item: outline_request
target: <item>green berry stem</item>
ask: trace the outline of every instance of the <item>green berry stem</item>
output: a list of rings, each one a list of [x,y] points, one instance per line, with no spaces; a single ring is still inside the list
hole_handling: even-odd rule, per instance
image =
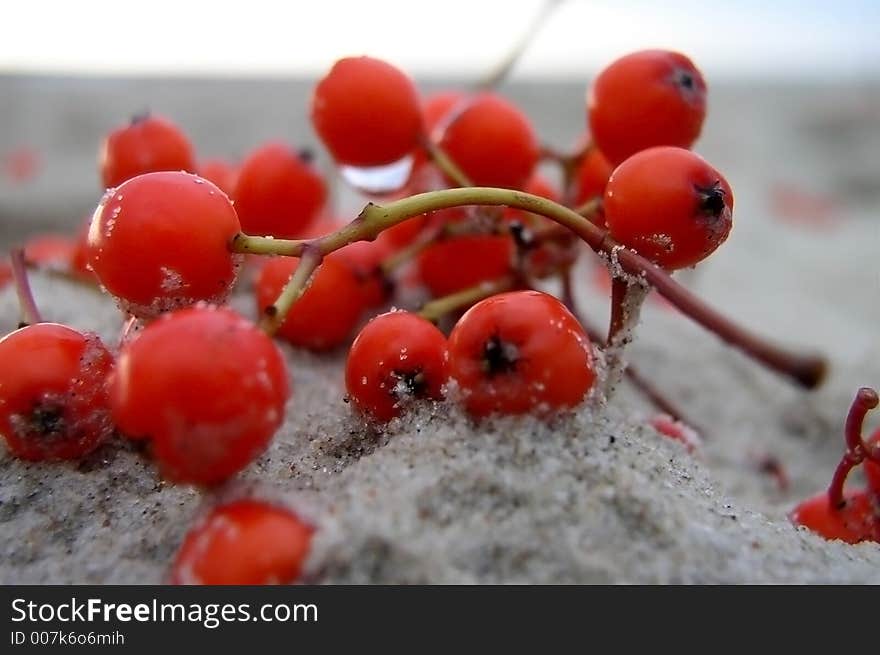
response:
[[[845,506],[844,487],[847,478],[852,469],[859,465],[867,458],[874,458],[862,439],[862,429],[866,414],[880,404],[880,399],[875,389],[864,387],[859,389],[852,403],[845,422],[845,438],[847,447],[836,469],[828,490],[829,503],[832,508],[839,509]]]
[[[19,303],[21,315],[21,326],[45,322],[34,298],[27,274],[24,251],[22,248],[15,248],[10,252],[11,268]]]
[[[758,335],[736,324],[672,279],[668,273],[636,253],[617,244],[604,228],[599,227],[572,210],[545,198],[510,189],[483,187],[467,187],[432,191],[397,200],[385,205],[367,204],[355,220],[331,234],[313,240],[287,240],[238,234],[229,245],[233,251],[242,253],[302,256],[305,250],[313,248],[324,256],[357,240],[373,240],[383,231],[408,219],[431,211],[469,205],[506,206],[544,216],[571,230],[596,252],[616,259],[619,266],[626,273],[641,277],[684,314],[728,343],[769,368],[791,378],[806,388],[814,388],[822,382],[827,369],[827,362],[823,356],[788,351],[767,341]],[[285,313],[278,308],[282,320]]]
[[[422,139],[422,146],[437,168],[460,187],[469,187],[473,185],[466,173],[450,158],[442,148],[426,135]]]
[[[422,317],[435,323],[444,316],[456,310],[468,307],[479,301],[497,294],[514,288],[516,281],[515,276],[506,276],[497,280],[484,282],[426,303],[418,313]]]
[[[300,260],[293,274],[274,303],[265,308],[259,327],[270,335],[274,335],[283,323],[291,308],[306,290],[323,259],[324,255],[319,248],[306,246],[302,254]]]

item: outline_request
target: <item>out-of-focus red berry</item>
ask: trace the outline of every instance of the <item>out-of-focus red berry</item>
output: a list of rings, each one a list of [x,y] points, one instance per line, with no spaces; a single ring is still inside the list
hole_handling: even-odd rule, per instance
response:
[[[89,236],[91,221],[91,217],[87,217],[81,226],[78,232],[75,240],[70,262],[70,269],[72,273],[86,279],[96,281],[97,279],[88,264],[89,242]]]
[[[364,296],[360,283],[351,269],[339,258],[327,257],[314,276],[311,283],[293,307],[278,330],[278,335],[294,345],[317,351],[324,351],[338,347],[349,338],[364,309]],[[278,257],[270,260],[262,267],[256,285],[257,306],[261,313],[274,302],[296,269],[299,262],[298,258]]]
[[[235,501],[216,507],[190,529],[175,558],[170,577],[171,584],[224,585],[253,585],[288,584],[297,581],[310,548],[314,528],[287,509],[264,501],[247,499]]]
[[[576,170],[574,179],[575,191],[574,205],[579,206],[596,197],[601,198],[604,194],[607,183],[613,171],[613,167],[599,150],[594,147],[587,153]]]
[[[29,182],[35,178],[40,172],[42,165],[41,157],[35,149],[27,147],[20,147],[4,154],[2,161],[2,168],[4,173],[13,183],[20,184],[24,184]]]
[[[13,278],[11,265],[7,262],[3,261],[0,261],[0,290],[6,285],[11,282]]]
[[[439,145],[461,169],[475,185],[512,188],[519,189],[523,188],[532,174],[539,158],[539,146],[530,122],[520,110],[501,97],[487,93],[475,97],[446,125]]]
[[[326,187],[323,180],[310,164],[302,159],[301,155],[281,143],[270,143],[257,149],[242,163],[233,195],[237,212],[244,231],[251,234],[268,235],[283,238],[301,238],[316,219],[326,200]]]
[[[328,256],[328,259],[337,259],[350,269],[358,282],[361,289],[363,307],[373,307],[380,306],[388,300],[391,289],[381,269],[382,262],[391,253],[384,240],[378,239],[372,242],[360,241],[350,244]]]
[[[379,166],[396,162],[416,149],[424,128],[418,94],[412,80],[400,70],[384,61],[365,56],[340,59],[317,85],[312,98],[311,113],[312,122],[321,139],[336,161],[341,164],[363,167]]]
[[[285,404],[290,392],[289,380],[284,361],[274,342],[249,321],[230,310],[201,305],[172,313],[148,325],[138,337],[124,346],[119,357],[119,365],[111,383],[111,402],[114,420],[125,434],[134,439],[149,438],[162,473],[172,480],[200,484],[215,484],[225,480],[245,467],[264,451],[284,417]]]
[[[94,450],[112,435],[113,429],[107,398],[106,380],[113,368],[113,358],[97,336],[89,333],[84,334],[65,326],[51,323],[39,323],[22,328],[0,339],[0,431],[13,455],[29,460],[76,459]]]
[[[429,246],[419,255],[418,262],[419,277],[434,297],[444,296],[473,286],[483,282],[493,281],[508,274],[512,269],[515,248],[512,239],[505,235],[465,235],[443,239]]]
[[[860,491],[846,494],[846,504],[841,508],[831,508],[827,492],[823,492],[804,501],[797,506],[790,516],[793,523],[804,526],[828,540],[841,540],[852,544],[864,541],[880,541],[880,521],[876,505],[867,493]]]
[[[588,119],[590,132],[595,143],[612,164],[618,164],[637,152],[655,146],[674,146],[689,148],[699,137],[706,111],[706,84],[700,72],[686,56],[675,52],[660,50],[648,50],[633,53],[616,60],[601,72],[594,82],[588,94]]]
[[[195,162],[192,147],[188,139],[176,125],[163,117],[148,114],[134,117],[129,124],[113,131],[107,136],[102,145],[99,158],[99,164],[104,188],[116,187],[131,178],[146,173],[161,171],[195,171]]]
[[[673,147],[656,147],[637,153],[615,169],[607,185],[604,198],[605,219],[612,238],[662,267],[672,270],[692,266],[703,260],[725,241],[731,229],[734,200],[730,186],[722,175],[699,156],[685,149]]]
[[[474,417],[482,417],[495,412],[504,414],[545,413],[580,404],[591,388],[595,378],[589,340],[580,324],[557,298],[535,291],[517,291],[497,295],[477,303],[462,316],[449,337],[450,376],[458,382],[465,407]]]
[[[346,364],[346,387],[358,411],[380,422],[386,422],[399,415],[407,404],[418,399],[442,399],[448,374],[446,338],[432,323],[416,315],[403,311],[394,311],[377,316],[367,324],[353,342]]]
[[[659,414],[652,418],[649,423],[657,432],[671,439],[678,441],[683,444],[688,452],[693,453],[701,444],[701,440],[697,432],[682,422],[675,420],[667,414]]]
[[[201,177],[211,182],[231,198],[234,199],[234,192],[238,174],[238,168],[234,164],[222,159],[208,159],[201,162],[197,168],[197,174]]]
[[[27,264],[41,268],[46,268],[60,270],[69,270],[76,248],[76,242],[68,236],[59,234],[42,234],[29,239],[24,245],[24,256]]]
[[[213,184],[192,174],[180,172],[156,172],[135,177],[105,195],[94,214],[89,234],[88,257],[90,266],[106,289],[117,298],[124,309],[137,316],[148,318],[169,310],[189,305],[201,300],[214,303],[224,303],[235,280],[238,258],[229,251],[229,243],[241,229],[230,199]]]

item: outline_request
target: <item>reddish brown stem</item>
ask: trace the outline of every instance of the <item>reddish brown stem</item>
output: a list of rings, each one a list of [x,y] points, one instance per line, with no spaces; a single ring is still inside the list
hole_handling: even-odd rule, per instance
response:
[[[862,430],[865,417],[869,411],[877,407],[879,401],[877,391],[867,386],[859,389],[852,403],[845,422],[845,437],[847,449],[843,455],[836,469],[828,490],[829,503],[832,508],[840,508],[845,505],[844,490],[845,482],[851,470],[862,463],[869,455],[869,450],[862,438]]]
[[[624,370],[624,374],[631,383],[657,410],[668,415],[675,421],[683,423],[697,431],[705,439],[706,431],[686,415],[675,402],[667,397],[637,368],[631,364]],[[566,306],[579,321],[589,337],[597,345],[604,348],[604,341],[598,328],[585,319],[579,312],[575,303],[570,270],[561,275],[562,287],[562,301]]]
[[[40,323],[45,322],[35,301],[26,271],[26,265],[24,251],[22,248],[14,248],[10,254],[12,273],[19,302],[22,320],[22,325]]]
[[[615,339],[624,329],[627,322],[626,317],[626,299],[629,286],[627,280],[617,277],[613,277],[611,283],[611,308],[608,337],[606,341],[610,344],[614,343]]]

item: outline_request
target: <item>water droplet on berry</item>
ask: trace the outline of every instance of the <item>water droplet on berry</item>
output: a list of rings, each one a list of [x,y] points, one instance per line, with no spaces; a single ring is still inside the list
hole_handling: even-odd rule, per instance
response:
[[[364,192],[380,194],[395,191],[403,187],[410,175],[414,159],[410,154],[391,164],[373,167],[340,166],[340,175],[352,186]]]

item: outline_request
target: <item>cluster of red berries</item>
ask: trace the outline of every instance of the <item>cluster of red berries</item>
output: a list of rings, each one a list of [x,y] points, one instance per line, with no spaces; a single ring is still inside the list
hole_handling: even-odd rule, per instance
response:
[[[326,214],[327,186],[308,153],[274,142],[259,147],[237,166],[216,160],[197,163],[192,145],[179,128],[162,117],[143,115],[109,135],[101,149],[100,172],[107,190],[77,243],[29,245],[31,265],[50,263],[93,277],[143,329],[128,334],[115,357],[96,337],[58,325],[37,322],[0,340],[0,429],[12,453],[31,460],[80,457],[118,433],[147,444],[164,476],[180,482],[212,486],[236,474],[262,453],[283,421],[292,379],[276,343],[251,321],[224,307],[243,265],[253,267],[255,303],[261,316],[279,320],[273,333],[293,345],[323,352],[347,342],[366,310],[387,305],[396,284],[414,281],[441,301],[505,278],[507,291],[450,304],[448,313],[464,310],[447,337],[434,323],[411,311],[387,311],[367,322],[350,347],[346,365],[346,389],[355,409],[374,425],[398,417],[413,401],[455,397],[476,420],[492,414],[548,414],[580,405],[595,384],[594,352],[583,326],[559,299],[531,289],[533,280],[569,270],[577,257],[573,233],[528,210],[444,205],[403,222],[379,226],[372,239],[325,248],[329,236],[347,229]],[[315,86],[310,115],[317,133],[338,166],[365,169],[407,163],[410,172],[390,194],[397,199],[459,185],[515,190],[578,208],[614,240],[668,271],[697,264],[724,242],[732,226],[733,194],[723,175],[690,150],[704,121],[706,86],[699,71],[683,54],[646,50],[615,61],[594,81],[587,107],[590,141],[573,156],[558,158],[569,174],[558,190],[535,171],[545,152],[524,112],[495,93],[448,92],[422,99],[410,78],[388,63],[367,57],[343,59]],[[186,538],[172,570],[175,582],[240,583],[289,582],[300,574],[314,528],[283,505],[251,499],[222,504],[209,513]],[[316,260],[317,266],[295,291],[293,311],[277,317],[278,301]],[[265,236],[262,254],[299,255],[258,258],[246,254],[247,233]],[[412,264],[408,275],[396,276],[392,261]]]

